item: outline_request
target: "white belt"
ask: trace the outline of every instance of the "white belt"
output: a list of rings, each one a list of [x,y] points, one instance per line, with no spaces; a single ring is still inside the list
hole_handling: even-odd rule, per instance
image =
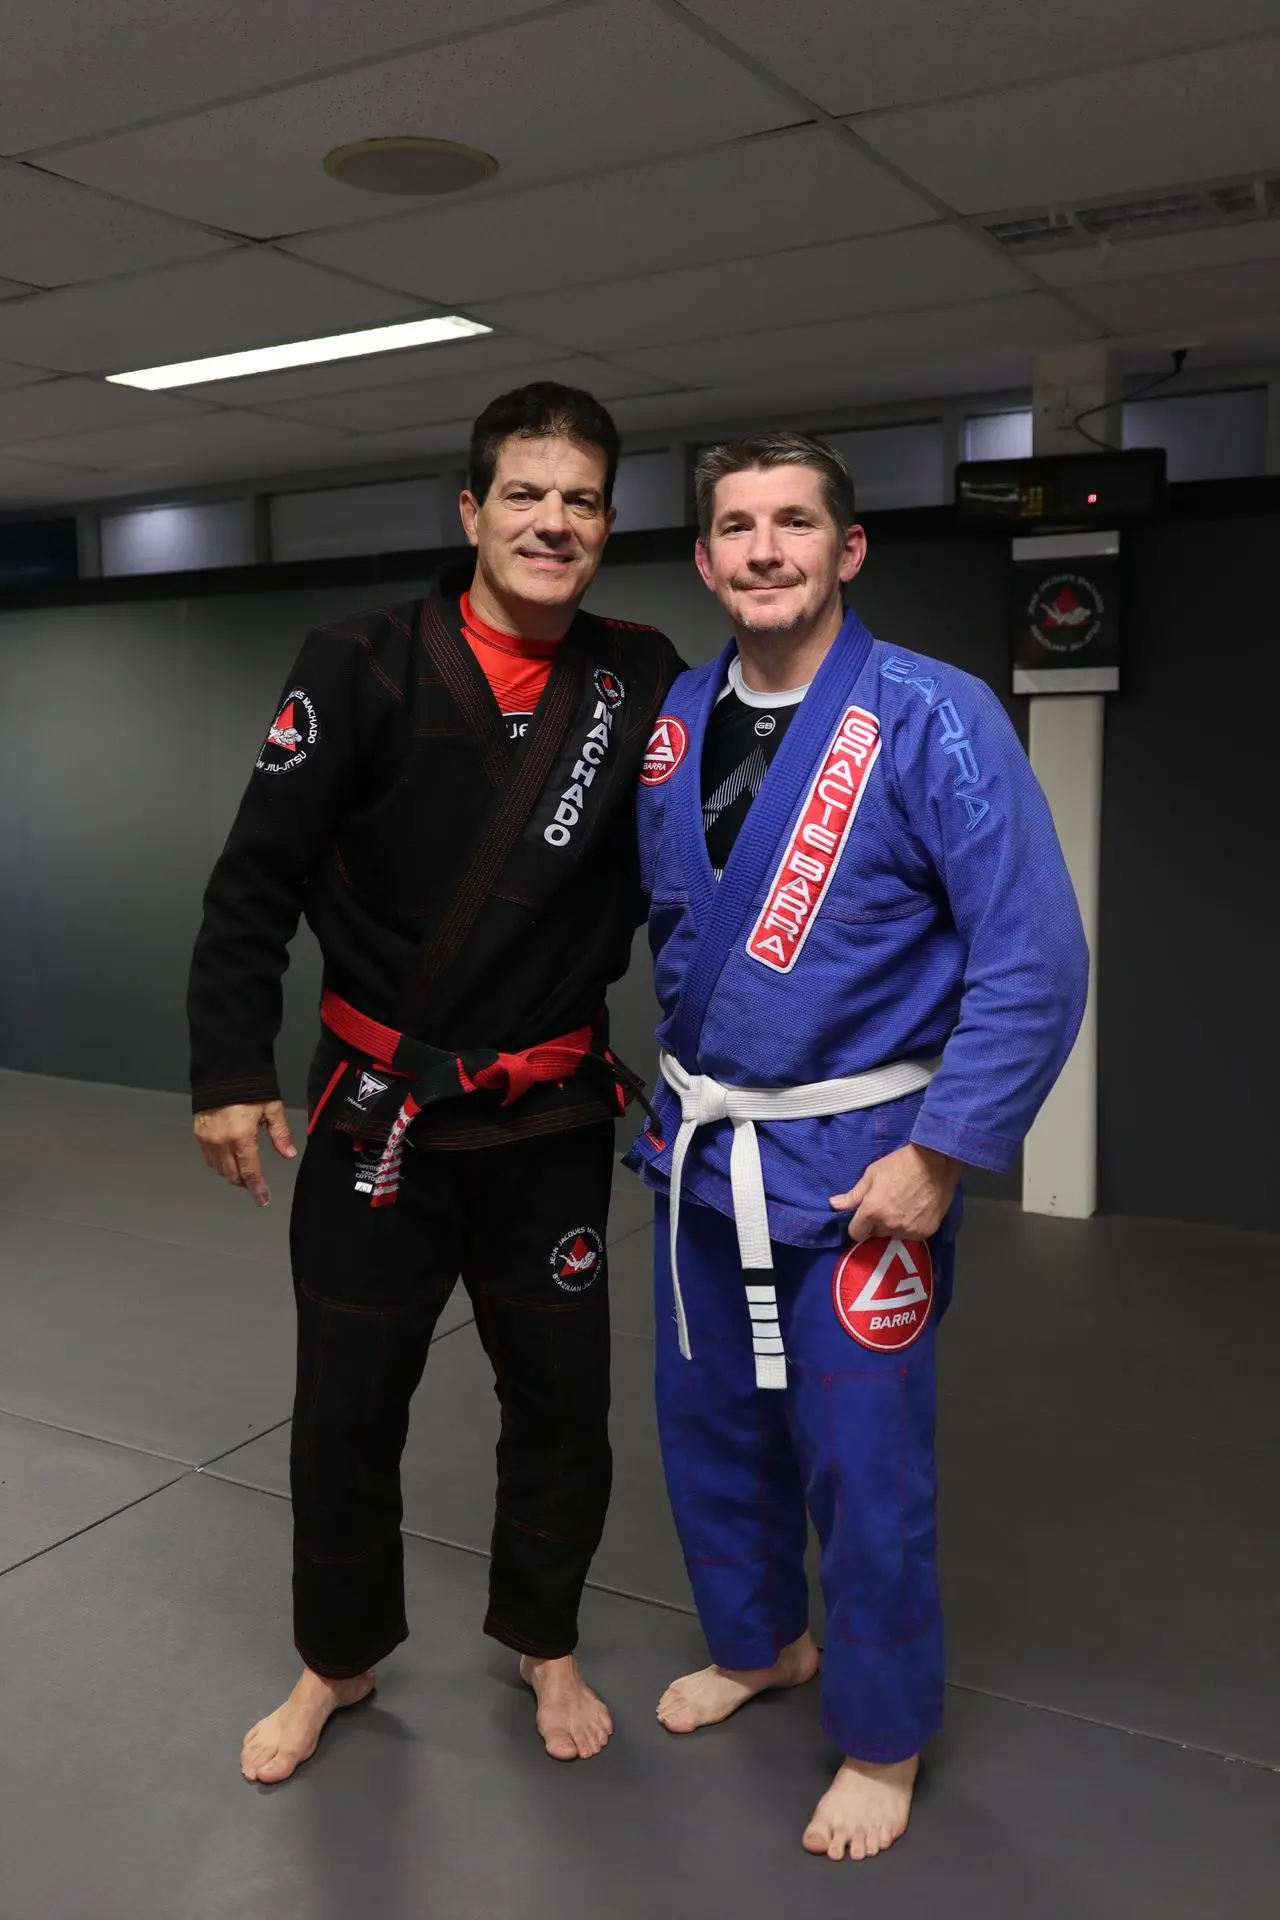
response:
[[[684,1162],[694,1134],[700,1127],[727,1119],[733,1123],[730,1177],[741,1264],[745,1272],[770,1272],[773,1266],[768,1210],[755,1122],[824,1117],[879,1105],[924,1089],[937,1071],[939,1060],[897,1062],[850,1077],[788,1088],[730,1087],[704,1075],[687,1073],[673,1055],[660,1054],[660,1071],[681,1102],[682,1120],[673,1151],[670,1188],[670,1262],[680,1348],[685,1360],[692,1357],[685,1309],[679,1280],[677,1243]],[[752,1326],[758,1388],[786,1388],[786,1362],[774,1284],[746,1283],[746,1294]]]

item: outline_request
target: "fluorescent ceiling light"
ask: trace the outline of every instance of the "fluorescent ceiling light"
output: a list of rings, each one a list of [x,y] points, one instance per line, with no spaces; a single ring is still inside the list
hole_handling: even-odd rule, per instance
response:
[[[254,349],[108,376],[108,382],[152,391],[236,378],[318,363],[341,360],[490,333],[493,328],[460,315],[447,315],[271,347]]]

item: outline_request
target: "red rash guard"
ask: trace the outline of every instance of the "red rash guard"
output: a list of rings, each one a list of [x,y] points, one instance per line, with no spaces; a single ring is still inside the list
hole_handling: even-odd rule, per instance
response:
[[[460,605],[465,639],[478,660],[505,721],[512,742],[521,740],[549,677],[559,642],[532,640],[502,632],[477,619],[472,609],[469,593],[463,593]]]

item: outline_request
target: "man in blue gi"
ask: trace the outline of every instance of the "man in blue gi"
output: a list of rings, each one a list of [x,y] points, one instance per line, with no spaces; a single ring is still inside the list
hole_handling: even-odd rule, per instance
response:
[[[945,1666],[935,1563],[934,1335],[951,1293],[963,1166],[1006,1169],[1069,1053],[1085,1004],[1089,954],[1049,810],[1003,708],[986,685],[941,662],[876,641],[841,601],[867,552],[847,471],[829,447],[797,434],[776,433],[710,450],[698,464],[699,571],[728,614],[735,636],[715,663],[678,678],[655,729],[641,778],[640,828],[661,1019],[660,1127],[638,1140],[632,1162],[656,1191],[657,1392],[667,1484],[713,1666],[673,1683],[657,1712],[673,1733],[716,1723],[763,1689],[806,1683],[818,1670],[803,1564],[807,1507],[820,1538],[826,1618],[822,1723],[846,1757],[803,1836],[809,1852],[859,1859],[881,1852],[905,1831],[921,1747],[941,1726]]]

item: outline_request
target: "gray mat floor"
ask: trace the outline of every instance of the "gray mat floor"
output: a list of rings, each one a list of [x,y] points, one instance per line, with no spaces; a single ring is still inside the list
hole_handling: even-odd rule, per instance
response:
[[[753,1920],[753,1916],[1029,1920],[1274,1920],[1280,1909],[1280,1368],[1280,1245],[1272,1238],[1134,1220],[1048,1222],[996,1201],[971,1204],[955,1306],[942,1336],[942,1546],[952,1681],[947,1729],[930,1753],[909,1837],[882,1860],[855,1867],[807,1859],[797,1837],[836,1759],[818,1730],[813,1689],[757,1704],[724,1727],[682,1742],[662,1734],[651,1711],[664,1681],[703,1657],[662,1488],[650,1396],[647,1204],[621,1174],[610,1250],[615,1308],[616,1498],[584,1611],[584,1662],[613,1705],[619,1732],[601,1760],[563,1768],[543,1756],[509,1656],[480,1635],[497,1411],[461,1291],[443,1320],[418,1403],[405,1473],[412,1640],[386,1668],[377,1701],[334,1726],[312,1765],[282,1789],[246,1787],[235,1766],[240,1734],[291,1682],[285,1477],[292,1335],[285,1247],[290,1170],[273,1171],[274,1205],[261,1215],[202,1169],[179,1098],[0,1074],[0,1916],[7,1920],[614,1920]]]

